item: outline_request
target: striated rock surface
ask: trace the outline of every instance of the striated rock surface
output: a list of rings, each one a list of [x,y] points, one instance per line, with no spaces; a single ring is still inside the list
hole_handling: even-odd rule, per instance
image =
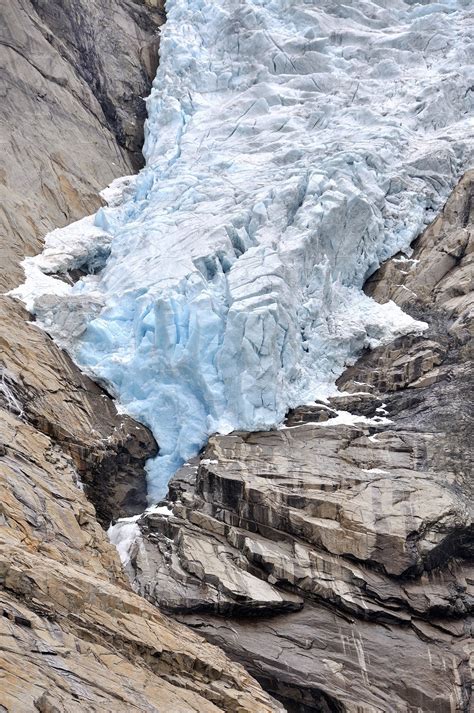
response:
[[[0,470],[2,481],[0,541],[1,624],[0,657],[0,695],[2,709],[11,713],[100,711],[154,713],[165,710],[182,713],[275,711],[279,709],[241,668],[227,659],[224,654],[184,627],[166,618],[131,590],[124,580],[118,556],[96,519],[94,510],[78,486],[76,472],[71,461],[53,441],[13,415],[2,410],[0,422]]]
[[[157,451],[156,443],[146,428],[117,413],[113,402],[99,387],[81,373],[11,298],[0,296],[0,606],[0,709],[9,713],[147,712],[198,713],[276,711],[281,709],[243,669],[191,631],[164,616],[129,589],[118,557],[97,520],[107,525],[112,517],[131,515],[146,507],[143,462]],[[1,6],[0,52],[2,67],[0,186],[0,292],[13,287],[23,278],[19,260],[38,250],[45,231],[85,215],[99,206],[98,190],[136,165],[142,130],[137,103],[147,91],[155,68],[162,3],[126,0],[61,2],[12,0]]]
[[[203,454],[180,470],[170,484],[169,499],[135,521],[118,523],[111,532],[127,553],[126,567],[135,589],[244,663],[247,669],[292,712],[333,711],[431,713],[468,712],[471,706],[473,577],[472,478],[473,235],[474,175],[472,171],[461,180],[438,219],[414,242],[411,256],[396,255],[371,277],[365,288],[378,301],[393,300],[430,327],[423,335],[407,336],[365,354],[338,380],[341,394],[329,404],[317,404],[292,411],[283,430],[261,433],[237,433],[212,437]]]
[[[2,69],[0,124],[2,147],[0,154],[0,230],[2,237],[0,248],[0,291],[16,286],[24,278],[19,261],[39,251],[42,237],[50,230],[87,215],[101,206],[98,192],[114,178],[131,172],[139,165],[145,107],[142,98],[148,94],[155,73],[158,55],[158,27],[163,21],[163,3],[149,0],[81,0],[52,2],[48,0],[9,0],[0,6],[0,58]]]

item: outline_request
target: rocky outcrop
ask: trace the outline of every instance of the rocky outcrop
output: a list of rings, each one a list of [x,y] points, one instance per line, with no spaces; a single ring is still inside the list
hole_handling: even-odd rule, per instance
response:
[[[204,713],[281,710],[243,669],[197,635],[162,615],[130,589],[121,569],[119,558],[96,518],[106,525],[113,517],[138,513],[146,506],[144,460],[156,452],[156,444],[146,428],[117,413],[111,398],[79,371],[10,297],[0,297],[0,601],[0,709],[9,713],[78,713],[82,711]],[[141,121],[133,125],[138,99],[148,92],[156,58],[161,3],[126,0],[61,2],[13,0],[1,6],[0,52],[2,63],[0,186],[1,205],[0,291],[12,288],[23,278],[19,260],[39,249],[42,236],[51,229],[96,210],[100,201],[96,193],[114,178],[133,170],[142,131]]]
[[[0,187],[2,243],[0,247],[0,291],[12,288],[22,279],[20,259],[39,250],[42,237],[50,229],[94,211],[101,201],[97,193],[116,177],[133,171],[143,133],[144,97],[147,93],[155,72],[158,53],[158,27],[163,20],[162,3],[144,2],[50,2],[46,0],[13,0],[1,7],[0,54],[2,60],[4,96],[0,106],[2,145],[0,160]],[[35,427],[62,444],[72,457],[89,495],[95,500],[100,520],[107,525],[112,516],[134,514],[146,506],[146,489],[143,461],[158,449],[148,430],[117,414],[113,403],[60,352],[46,335],[27,323],[29,316],[13,300],[0,296],[1,398],[7,392],[15,398],[17,412]],[[113,105],[115,114],[111,119],[106,107]]]
[[[118,416],[114,403],[95,383],[79,372],[65,353],[61,352],[45,334],[29,323],[27,313],[9,298],[0,296],[0,340],[1,352],[0,379],[0,405],[29,423],[61,445],[73,459],[74,465],[87,494],[96,505],[99,520],[107,527],[112,517],[132,515],[146,508],[146,482],[144,470],[145,460],[156,453],[158,447],[148,430],[125,416]]]
[[[119,524],[114,532],[119,542],[128,536],[128,573],[135,589],[238,659],[291,711],[424,712],[469,711],[471,702],[472,658],[470,633],[472,605],[472,447],[472,316],[474,171],[459,183],[439,218],[415,241],[411,256],[396,255],[368,280],[367,291],[380,301],[392,299],[429,327],[423,335],[405,337],[363,355],[339,380],[340,395],[329,404],[317,404],[291,412],[284,428],[268,433],[239,433],[213,437],[202,456],[184,467],[171,482],[169,500],[134,522]]]
[[[25,255],[32,255],[40,250],[42,237],[50,230],[64,225],[95,211],[100,205],[99,193],[113,178],[134,172],[139,163],[145,113],[143,98],[147,96],[155,72],[158,55],[158,28],[163,20],[163,3],[150,0],[81,0],[52,2],[48,0],[8,0],[0,9],[0,56],[2,68],[2,95],[0,106],[2,149],[0,156],[0,228],[3,238],[0,248],[0,291],[16,286],[24,278],[19,264]]]
[[[0,467],[2,479],[0,542],[1,621],[0,668],[0,694],[2,709],[10,713],[102,711],[150,713],[165,710],[181,712],[274,711],[278,709],[242,669],[228,660],[225,655],[182,626],[166,618],[132,591],[124,580],[117,554],[97,522],[93,508],[80,488],[72,461],[53,440],[4,410],[0,422]]]

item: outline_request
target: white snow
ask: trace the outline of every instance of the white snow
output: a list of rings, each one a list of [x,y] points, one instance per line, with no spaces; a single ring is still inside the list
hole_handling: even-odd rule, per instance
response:
[[[338,410],[337,415],[325,421],[307,421],[303,423],[290,426],[283,424],[279,425],[279,430],[285,430],[296,429],[309,426],[322,427],[330,427],[342,425],[355,426],[360,425],[380,427],[394,423],[391,420],[383,416],[366,417],[366,416],[354,414],[347,411]]]
[[[123,566],[126,570],[130,562],[132,549],[135,544],[139,547],[143,538],[137,521],[146,514],[158,514],[169,518],[173,513],[172,509],[167,506],[161,506],[155,505],[148,507],[144,513],[131,517],[118,519],[115,524],[111,524],[107,531],[108,539],[116,548]]]
[[[148,508],[147,507],[146,514],[157,514],[162,515],[166,517],[173,515],[173,513],[172,509],[167,506],[153,506]]]
[[[24,410],[23,405],[15,393],[14,387],[16,380],[13,374],[3,366],[0,366],[0,402],[3,408],[12,413],[15,414],[18,419],[23,420],[24,416]]]
[[[387,416],[389,412],[388,411],[386,407],[388,405],[385,403],[381,403],[383,404],[379,407],[375,409],[376,413],[380,414],[383,416]]]
[[[135,175],[128,175],[116,179],[108,186],[101,191],[100,190],[100,195],[105,202],[111,207],[120,205],[125,200],[128,198],[133,198],[134,186],[137,176]]]
[[[160,455],[148,465],[150,500],[161,497],[171,474],[198,451],[213,431],[270,428],[281,422],[287,409],[334,392],[334,380],[363,347],[372,347],[413,328],[422,329],[392,303],[380,306],[360,291],[365,279],[384,259],[408,247],[412,239],[433,218],[473,155],[472,85],[473,39],[472,3],[460,0],[423,4],[399,0],[325,0],[317,3],[293,0],[167,0],[167,23],[162,32],[160,67],[149,99],[145,149],[146,166],[135,179],[125,178],[104,194],[111,204],[93,216],[47,236],[43,255],[25,261],[26,284],[16,292],[37,315],[38,322],[68,349],[82,369],[106,382],[126,411],[151,427],[160,445]],[[51,274],[79,268],[94,272],[71,286]]]
[[[141,532],[137,522],[140,515],[121,519],[114,524],[110,526],[107,532],[108,537],[111,543],[115,545],[121,560],[123,566],[126,567],[130,561],[130,552],[133,544],[141,538]]]

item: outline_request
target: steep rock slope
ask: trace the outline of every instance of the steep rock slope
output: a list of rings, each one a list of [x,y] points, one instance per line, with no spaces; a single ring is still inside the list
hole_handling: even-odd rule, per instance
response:
[[[2,141],[0,197],[2,208],[0,255],[0,291],[13,287],[22,279],[21,258],[38,250],[46,230],[84,215],[100,205],[99,191],[118,175],[133,171],[133,156],[125,144],[121,146],[101,106],[107,93],[123,120],[136,122],[129,132],[136,144],[143,135],[143,122],[134,117],[136,106],[128,100],[133,86],[137,97],[149,90],[155,67],[149,55],[158,51],[158,25],[163,18],[158,7],[151,9],[144,3],[121,2],[112,4],[95,2],[55,3],[12,0],[1,7],[0,54],[2,62],[4,99],[0,104],[1,134]],[[36,427],[66,445],[96,502],[102,522],[109,522],[112,512],[135,513],[145,504],[144,458],[156,452],[156,445],[147,430],[117,415],[114,406],[89,379],[85,378],[42,332],[27,324],[28,316],[15,301],[0,295],[1,389],[16,392],[17,408]],[[97,80],[106,61],[110,66],[107,92]],[[82,64],[88,63],[89,74],[85,79]],[[91,53],[88,43],[96,47]]]
[[[186,713],[276,711],[278,707],[270,702],[255,682],[239,667],[228,660],[225,655],[182,626],[164,617],[131,590],[124,580],[117,554],[97,522],[94,510],[78,487],[75,468],[54,441],[13,416],[2,411],[0,465],[2,481],[0,544],[0,568],[1,592],[0,695],[2,709],[11,713],[100,711],[154,713],[164,710]]]
[[[273,711],[279,709],[247,674],[199,637],[161,615],[131,591],[124,578],[117,553],[109,543],[84,490],[94,498],[101,521],[142,510],[145,504],[144,459],[156,453],[156,444],[147,429],[118,414],[109,396],[80,372],[12,299],[0,296],[0,585],[1,589],[0,708],[11,713],[70,713],[82,711],[207,711]],[[98,190],[115,177],[132,170],[142,129],[138,120],[133,127],[136,97],[148,92],[158,40],[156,28],[161,16],[157,3],[80,1],[74,3],[13,1],[1,5],[0,54],[3,68],[1,114],[1,289],[13,287],[21,278],[19,259],[38,250],[42,235],[51,227],[80,217],[99,206]],[[99,83],[104,66],[108,67],[106,88]],[[114,117],[107,115],[108,102],[114,105]]]
[[[9,298],[0,297],[0,406],[50,437],[69,453],[87,494],[95,504],[99,520],[106,526],[113,517],[130,515],[141,511],[146,505],[146,484],[144,474],[145,459],[157,452],[157,446],[149,431],[126,416],[119,416],[111,399],[91,380],[79,372],[68,357],[63,353],[38,329],[28,321],[29,315]]]
[[[49,230],[77,219],[97,209],[100,204],[99,191],[115,177],[132,172],[139,162],[138,154],[143,138],[144,100],[156,70],[159,43],[158,26],[163,22],[162,3],[101,0],[78,0],[74,3],[43,0],[9,0],[0,7],[0,55],[2,66],[0,117],[2,148],[0,155],[0,194],[1,212],[0,227],[3,238],[0,248],[0,290],[19,284],[23,274],[18,264],[24,256],[39,252],[42,238]]]
[[[439,217],[414,243],[410,257],[400,254],[387,262],[365,286],[377,300],[393,299],[430,326],[425,334],[407,336],[366,353],[339,380],[341,396],[291,412],[283,429],[262,433],[237,433],[212,437],[202,456],[183,468],[170,482],[170,500],[138,518],[118,523],[111,531],[113,540],[120,544],[134,588],[232,654],[292,711],[415,712],[470,711],[472,678],[473,538],[472,522],[473,468],[472,440],[474,224],[474,171],[460,181]]]

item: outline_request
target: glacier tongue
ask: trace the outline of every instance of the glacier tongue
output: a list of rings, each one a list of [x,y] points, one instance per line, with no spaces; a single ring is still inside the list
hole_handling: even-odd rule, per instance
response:
[[[381,307],[361,292],[363,281],[383,260],[406,247],[440,207],[473,154],[472,90],[473,28],[471,2],[451,0],[422,4],[399,0],[359,0],[310,2],[299,0],[168,0],[159,71],[149,100],[145,148],[146,166],[136,178],[123,180],[105,194],[110,203],[93,217],[47,236],[43,255],[25,260],[26,283],[15,292],[36,312],[39,323],[70,351],[81,367],[107,384],[126,411],[151,427],[160,445],[160,454],[149,466],[150,500],[160,497],[173,470],[198,451],[211,432],[272,427],[280,422],[288,408],[328,394],[345,364],[364,348],[410,330],[423,328],[390,303]],[[93,272],[70,286],[53,274],[80,267]]]

